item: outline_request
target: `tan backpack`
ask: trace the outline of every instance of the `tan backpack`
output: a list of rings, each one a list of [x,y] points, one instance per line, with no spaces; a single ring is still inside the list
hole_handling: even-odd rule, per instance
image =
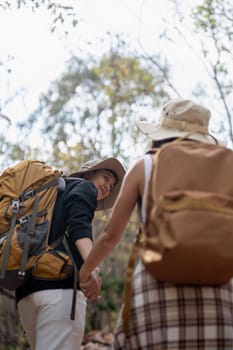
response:
[[[153,165],[146,198],[146,223],[141,225],[136,242],[133,246],[128,266],[125,283],[123,317],[124,332],[128,334],[131,300],[131,281],[137,255],[139,254],[147,270],[157,279],[161,281],[183,284],[199,285],[215,285],[226,283],[233,275],[233,151],[222,146],[192,141],[178,140],[162,146],[153,156]]]
[[[227,282],[233,275],[233,151],[218,145],[189,141],[180,141],[170,143],[162,147],[153,157],[153,167],[149,184],[146,203],[146,221],[142,228],[137,244],[138,250],[143,262],[152,275],[159,280],[187,284],[221,284]]]
[[[0,177],[0,288],[5,288],[10,290],[14,290],[25,283],[30,274],[38,278],[53,280],[65,278],[72,273],[72,263],[69,255],[55,249],[61,240],[48,244],[48,235],[52,217],[54,205],[57,197],[58,190],[64,190],[65,182],[60,171],[53,169],[44,163],[39,161],[25,160],[3,171]]]

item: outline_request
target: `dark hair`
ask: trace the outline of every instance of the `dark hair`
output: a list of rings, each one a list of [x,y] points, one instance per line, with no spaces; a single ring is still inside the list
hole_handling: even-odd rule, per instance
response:
[[[173,138],[168,138],[160,140],[153,140],[151,146],[153,148],[159,148],[163,146],[163,145],[176,140],[177,138],[175,137],[171,137]]]
[[[152,147],[145,153],[149,154],[150,153],[154,153],[154,149],[156,149],[160,148],[164,145],[168,143],[176,140],[177,139],[179,138],[175,137],[171,137],[173,138],[168,138],[161,140],[153,140],[150,147]],[[185,138],[183,139],[186,141],[196,141],[191,139]]]
[[[145,153],[147,154],[151,154],[155,153],[155,150],[162,147],[164,145],[168,143],[176,140],[178,138],[174,137],[172,138],[168,138],[161,140],[154,140],[151,142],[150,149]]]
[[[119,179],[118,178],[117,174],[112,170],[110,169],[106,169],[108,172],[109,170],[110,174],[111,172],[114,177],[116,182],[117,183]]]
[[[115,184],[119,183],[118,182],[118,178],[115,172],[110,169],[106,168],[104,168],[102,169],[91,170],[81,173],[80,172],[79,178],[84,178],[82,179],[90,180],[93,174],[99,171],[107,171],[111,173],[114,177],[116,182]]]
[[[107,171],[110,172],[114,177],[117,184],[118,181],[118,177],[114,171],[110,169],[106,168],[102,168],[104,169],[97,169],[92,172],[95,173],[99,171]]]
[[[153,140],[151,143],[151,149],[158,148],[163,147],[161,146],[165,145],[170,142],[174,141],[178,139],[177,137],[171,137],[166,139],[160,140]],[[186,141],[196,141],[191,139],[185,138],[183,139]],[[146,153],[150,153],[150,149],[149,151]]]

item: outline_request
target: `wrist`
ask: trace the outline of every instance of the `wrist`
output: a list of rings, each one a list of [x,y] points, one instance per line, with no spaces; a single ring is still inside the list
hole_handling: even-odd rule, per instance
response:
[[[86,273],[85,275],[85,270],[84,272],[82,266],[79,272],[79,282],[84,283],[88,282],[88,281],[90,277],[90,275],[89,277]]]

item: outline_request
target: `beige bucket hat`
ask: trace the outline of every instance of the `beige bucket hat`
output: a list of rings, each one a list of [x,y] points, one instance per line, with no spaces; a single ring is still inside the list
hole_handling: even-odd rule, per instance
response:
[[[162,107],[159,122],[156,124],[140,121],[136,122],[137,125],[141,132],[145,134],[149,139],[157,141],[169,138],[178,137],[187,137],[191,139],[208,143],[218,143],[215,137],[209,133],[208,128],[209,124],[209,120],[211,115],[210,111],[206,108],[190,100],[186,99],[175,99],[170,101]]]
[[[120,161],[115,158],[108,158],[104,160],[100,159],[91,160],[83,164],[78,171],[68,176],[73,177],[82,177],[82,174],[88,172],[98,170],[108,170],[112,172],[116,176],[117,180],[117,182],[113,189],[108,197],[102,200],[98,201],[96,210],[103,210],[110,209],[113,205],[119,192],[122,182],[123,178],[125,174],[125,170],[123,166],[120,162]]]

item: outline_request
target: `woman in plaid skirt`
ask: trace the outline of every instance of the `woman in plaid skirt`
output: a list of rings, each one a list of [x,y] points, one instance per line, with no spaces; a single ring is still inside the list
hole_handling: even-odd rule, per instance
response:
[[[188,286],[158,281],[146,270],[140,258],[132,275],[131,286],[131,292],[129,300],[122,309],[125,313],[121,312],[116,326],[113,349],[124,350],[216,350],[233,350],[233,279],[226,284],[215,286]],[[91,271],[103,261],[119,241],[128,222],[131,214],[138,201],[141,209],[141,221],[145,222],[145,199],[152,166],[152,157],[147,155],[135,163],[135,164],[127,173],[117,200],[114,206],[110,220],[103,232],[98,238],[90,254],[80,270],[80,286],[88,298],[86,287]],[[186,137],[196,141],[214,143],[208,131],[210,113],[207,109],[189,100],[173,100],[163,107],[158,125],[140,122],[137,127],[153,141],[153,147],[158,147],[179,137]],[[129,320],[125,324],[125,315],[130,315]],[[190,134],[191,129],[201,131]]]

